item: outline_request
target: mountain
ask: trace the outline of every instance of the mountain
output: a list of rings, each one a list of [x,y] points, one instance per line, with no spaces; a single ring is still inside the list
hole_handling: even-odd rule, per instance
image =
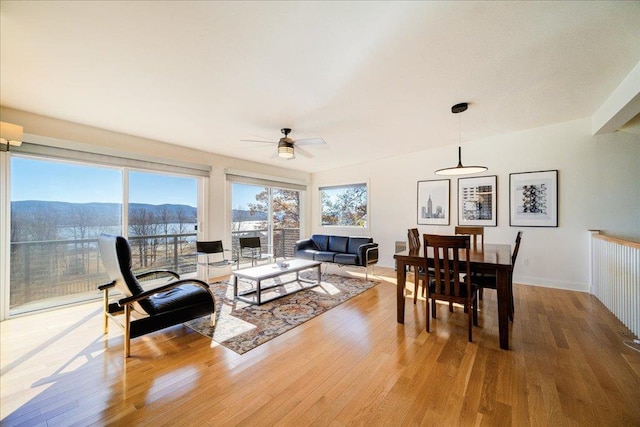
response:
[[[62,219],[59,225],[66,226],[76,225],[79,219],[86,218],[93,218],[92,222],[107,225],[112,225],[120,220],[122,204],[114,203],[75,203],[51,201],[28,200],[30,201],[17,201],[11,202],[11,213],[14,218],[41,218],[45,215],[50,216],[55,215]],[[131,203],[129,209],[131,215],[143,210],[147,213],[152,213],[154,217],[158,219],[167,216],[173,223],[181,215],[188,222],[195,222],[197,217],[197,208],[181,204],[165,204],[159,205]],[[265,221],[268,213],[260,212],[252,214],[247,210],[232,209],[232,222],[255,221]]]
[[[28,201],[17,201],[11,202],[11,215],[15,218],[41,218],[45,216],[56,216],[62,220],[58,224],[62,226],[74,225],[86,218],[91,218],[93,223],[98,223],[104,225],[113,225],[114,220],[119,221],[121,214],[122,205],[117,203],[77,203],[32,200]],[[167,217],[173,223],[180,215],[188,222],[195,222],[197,215],[197,208],[188,205],[172,204],[153,205],[149,204],[131,203],[128,210],[133,214],[141,210],[151,213],[158,220]]]

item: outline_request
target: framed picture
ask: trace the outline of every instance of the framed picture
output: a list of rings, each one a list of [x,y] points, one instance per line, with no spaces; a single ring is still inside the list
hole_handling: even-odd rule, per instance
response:
[[[450,179],[438,180],[418,181],[417,186],[417,223],[420,225],[449,225],[450,221],[449,209],[450,203]]]
[[[493,176],[462,178],[458,178],[458,225],[487,226],[497,226],[497,176]]]
[[[558,170],[549,170],[534,172],[514,173],[510,174],[510,226],[553,227],[558,227]]]

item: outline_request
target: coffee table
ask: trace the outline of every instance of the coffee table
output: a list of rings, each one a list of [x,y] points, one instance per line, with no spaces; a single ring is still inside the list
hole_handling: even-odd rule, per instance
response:
[[[321,283],[321,262],[308,260],[296,259],[284,261],[285,264],[279,263],[268,264],[240,270],[233,271],[234,297],[237,299],[251,304],[258,305],[299,291],[317,286]],[[262,291],[296,282],[312,284],[309,286],[303,286],[277,295],[277,296],[266,299],[262,299]],[[266,286],[262,286],[262,281],[277,278],[292,273],[296,273],[296,278],[287,282],[273,284]],[[256,287],[241,293],[238,292],[238,279],[244,279],[250,281],[255,282]],[[317,268],[317,281],[312,281],[300,278],[299,273],[304,270],[307,270]],[[248,295],[253,295],[253,298],[249,298]]]

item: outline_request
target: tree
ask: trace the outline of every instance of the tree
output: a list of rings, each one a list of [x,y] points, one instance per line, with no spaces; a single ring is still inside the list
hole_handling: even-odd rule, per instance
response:
[[[157,226],[154,213],[143,208],[130,210],[129,221],[130,236],[147,236],[157,234]],[[142,267],[147,267],[155,262],[157,244],[156,239],[145,239],[135,239],[140,259],[140,263]],[[152,243],[150,249],[148,240]]]
[[[366,226],[367,208],[367,189],[365,184],[345,187],[335,194],[333,201],[329,191],[321,191],[322,215],[322,225]]]
[[[169,226],[172,221],[172,216],[169,210],[165,204],[160,211],[158,217],[159,223],[158,225],[166,237],[169,233]],[[168,238],[165,237],[165,259],[169,259],[169,245]]]
[[[277,189],[272,189],[272,200],[273,224],[274,228],[299,228],[300,221],[299,196],[299,192],[295,190]],[[268,212],[269,194],[268,188],[263,189],[265,190],[256,195],[256,203],[249,203],[250,214],[254,215],[261,212]],[[267,221],[264,221],[261,225],[262,229],[267,227]]]

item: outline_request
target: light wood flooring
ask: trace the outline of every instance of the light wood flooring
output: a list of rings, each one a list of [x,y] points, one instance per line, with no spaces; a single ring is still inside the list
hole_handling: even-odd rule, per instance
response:
[[[519,285],[515,285],[516,311],[511,331],[511,351],[499,350],[495,292],[488,290],[480,307],[480,326],[474,329],[474,343],[467,343],[466,318],[460,307],[451,315],[445,306],[440,306],[430,334],[425,332],[424,299],[415,306],[407,299],[406,325],[396,324],[395,271],[378,267],[374,274],[383,281],[378,286],[241,356],[180,325],[132,341],[132,357],[125,361],[122,356],[122,331],[112,324],[109,336],[101,335],[101,304],[97,302],[1,322],[1,422],[2,426],[26,425],[243,425],[247,426],[368,425],[520,425],[640,425],[640,354],[623,345],[625,328],[590,294]]]

